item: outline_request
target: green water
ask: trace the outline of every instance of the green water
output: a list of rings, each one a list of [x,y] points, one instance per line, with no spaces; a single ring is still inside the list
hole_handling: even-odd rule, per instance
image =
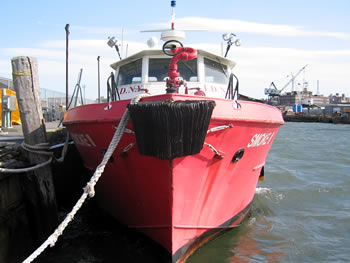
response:
[[[239,228],[229,231],[210,242],[192,256],[190,263],[224,262],[350,262],[350,125],[342,125],[311,123],[286,123],[280,130],[267,158],[265,170],[265,181],[259,182],[250,217],[243,221]]]

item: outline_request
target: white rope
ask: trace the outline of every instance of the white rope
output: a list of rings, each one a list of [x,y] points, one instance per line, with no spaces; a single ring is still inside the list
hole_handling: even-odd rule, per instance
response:
[[[66,130],[67,134],[65,142],[63,149],[61,153],[61,157],[57,159],[56,157],[56,161],[61,163],[63,162],[68,150],[69,140],[69,135],[68,130],[67,132]]]
[[[47,143],[40,143],[36,145],[31,145],[27,144],[24,142],[22,142],[21,147],[25,150],[29,152],[43,155],[52,156],[53,154],[52,152],[48,152],[49,148],[49,144]]]
[[[108,161],[112,155],[120,140],[129,121],[130,116],[127,108],[117,128],[109,146],[101,162],[96,169],[94,174],[89,181],[84,189],[84,192],[71,211],[57,228],[42,245],[33,252],[28,258],[23,261],[23,263],[29,263],[33,261],[37,257],[49,246],[51,247],[54,246],[58,238],[63,232],[69,223],[73,220],[75,215],[81,207],[85,201],[88,196],[92,198],[95,194],[94,188],[96,184],[101,176]],[[131,104],[137,104],[142,97],[149,96],[148,94],[140,94],[131,101]]]
[[[27,172],[32,171],[45,166],[51,163],[53,158],[53,153],[51,152],[46,151],[49,150],[49,145],[46,143],[40,143],[36,145],[30,145],[23,142],[22,141],[21,147],[25,150],[29,152],[38,154],[42,155],[51,156],[48,160],[30,167],[22,168],[1,168],[0,166],[0,172],[5,173],[23,173]]]
[[[46,161],[44,162],[31,167],[23,168],[12,169],[10,168],[0,168],[0,172],[5,173],[22,173],[32,171],[45,166],[51,163],[52,161],[52,157],[51,157]]]
[[[24,142],[23,141],[21,146],[25,148],[25,149],[29,149],[33,151],[38,150],[48,150],[49,148],[49,144],[47,143],[39,143],[35,145],[31,145]]]
[[[95,196],[94,187],[99,179],[104,170],[105,166],[112,155],[122,136],[129,121],[130,117],[128,109],[127,108],[119,124],[113,137],[109,147],[104,155],[104,157],[102,161],[98,166],[94,174],[88,183],[84,190],[87,189],[88,191],[89,196],[91,197]],[[131,101],[131,104],[135,104],[139,102],[140,99],[144,97],[149,96],[148,94],[140,94]]]

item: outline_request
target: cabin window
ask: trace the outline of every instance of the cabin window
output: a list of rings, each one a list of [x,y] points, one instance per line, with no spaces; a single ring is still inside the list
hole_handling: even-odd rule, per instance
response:
[[[118,86],[131,84],[140,83],[141,83],[141,75],[142,63],[142,59],[138,59],[120,67],[118,76],[117,83]]]
[[[149,64],[148,81],[151,82],[159,82],[164,81],[168,78],[167,74],[169,71],[170,58],[150,58],[149,60]],[[180,78],[185,80],[189,82],[198,81],[197,72],[197,59],[192,59],[194,60],[182,61],[178,61],[177,66],[178,64],[178,71],[180,74]]]
[[[227,84],[228,82],[229,75],[227,71],[227,66],[215,61],[205,58],[204,57],[205,73],[205,82],[210,82],[222,84]]]

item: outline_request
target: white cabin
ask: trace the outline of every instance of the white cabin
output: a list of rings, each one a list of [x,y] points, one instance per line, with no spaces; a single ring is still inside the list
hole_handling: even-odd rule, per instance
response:
[[[166,93],[166,81],[171,57],[164,54],[162,50],[145,50],[110,65],[115,71],[116,83],[121,99],[129,99],[134,97],[138,94],[146,91],[152,95],[162,94]],[[208,52],[201,50],[197,50],[198,54],[196,59],[185,61],[180,61],[177,63],[180,76],[187,84],[188,90],[188,94],[193,94],[200,89],[207,97],[225,98],[231,70],[235,66],[235,62]],[[180,86],[179,93],[184,94],[186,89]]]

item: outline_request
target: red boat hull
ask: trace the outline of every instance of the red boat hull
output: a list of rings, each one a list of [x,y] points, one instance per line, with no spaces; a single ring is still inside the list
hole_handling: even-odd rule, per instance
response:
[[[170,160],[164,160],[154,157],[139,154],[136,143],[135,134],[125,132],[96,187],[96,197],[100,205],[120,221],[129,227],[137,229],[159,243],[171,253],[174,262],[183,262],[194,250],[220,232],[238,225],[247,213],[254,196],[256,186],[268,152],[283,120],[280,111],[270,106],[251,102],[239,101],[240,107],[235,109],[233,101],[211,98],[216,103],[208,129],[224,125],[224,129],[208,133],[205,139],[206,144],[198,154],[181,157]],[[108,148],[109,143],[129,101],[117,101],[110,103],[112,107],[106,110],[107,103],[81,106],[68,111],[64,123],[73,138],[87,168],[93,172],[102,159],[104,151]],[[143,101],[188,100],[209,100],[209,98],[172,94],[144,98]],[[244,148],[243,158],[235,160],[238,152]],[[214,153],[207,143],[219,151],[220,156]],[[127,129],[134,130],[131,121]]]

